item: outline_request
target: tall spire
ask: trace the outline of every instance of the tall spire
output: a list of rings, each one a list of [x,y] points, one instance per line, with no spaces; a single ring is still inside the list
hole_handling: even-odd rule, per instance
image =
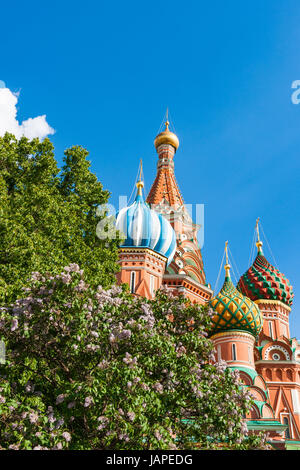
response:
[[[142,170],[143,172],[142,167],[143,169],[142,164],[142,159],[140,159],[140,170],[139,179],[137,183],[136,184],[138,190],[137,194],[138,196],[142,196],[142,189],[144,186],[144,184],[142,180]]]
[[[154,144],[158,154],[157,175],[149,193],[147,200],[148,204],[158,204],[165,200],[170,206],[182,206],[184,202],[178,187],[174,172],[174,162],[173,160],[175,153],[179,146],[179,141],[177,136],[169,130],[169,119],[168,121],[169,112],[167,107],[166,116],[165,129],[157,135],[154,141]]]
[[[259,218],[257,218],[256,223],[257,240],[256,245],[259,253],[263,253],[262,250],[263,243],[262,242],[260,239],[259,230]]]
[[[226,263],[224,267],[226,275],[226,277],[229,277],[230,279],[230,269],[231,267],[229,263],[228,254],[228,241],[226,241],[225,244],[225,251],[226,259]]]
[[[184,204],[184,201],[177,183],[174,171],[174,155],[179,145],[179,141],[176,135],[169,130],[169,112],[167,108],[166,117],[165,130],[158,135],[155,140],[155,146],[158,154],[157,173],[147,198],[147,203],[158,212],[166,216],[170,222],[176,233],[177,241],[177,251],[176,257],[169,266],[167,275],[175,275],[174,281],[177,286],[181,285],[182,289],[185,290],[184,284],[187,286],[191,279],[201,285],[205,284],[205,276],[202,257],[197,235],[199,229],[199,225],[193,223],[191,216]],[[204,299],[206,294],[202,294],[201,303]],[[176,278],[177,275],[181,276],[180,281]]]

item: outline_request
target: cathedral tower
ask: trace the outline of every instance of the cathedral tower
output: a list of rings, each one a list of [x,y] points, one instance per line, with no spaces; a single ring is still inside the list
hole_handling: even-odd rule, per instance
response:
[[[225,280],[222,289],[209,303],[214,312],[212,319],[212,329],[210,333],[211,339],[214,343],[217,359],[225,361],[230,368],[239,370],[240,378],[254,399],[254,403],[250,412],[246,417],[247,426],[249,431],[253,432],[266,431],[270,432],[270,439],[276,444],[282,440],[282,435],[286,426],[276,419],[274,411],[271,405],[266,383],[258,373],[255,367],[254,352],[255,341],[262,329],[263,320],[261,312],[257,304],[237,290],[233,284],[230,275],[230,266],[228,261],[227,242],[225,248],[226,255]]]
[[[237,287],[239,291],[254,301],[259,307],[263,316],[263,328],[256,343],[255,354],[255,366],[258,373],[262,375],[268,387],[271,404],[275,412],[276,417],[282,424],[286,425],[285,437],[286,445],[291,447],[299,445],[300,437],[300,346],[296,338],[290,338],[289,317],[294,294],[291,284],[285,276],[265,258],[262,248],[263,244],[259,235],[258,219],[256,224],[257,238],[257,255],[252,265],[240,279]]]
[[[192,301],[204,304],[211,298],[212,292],[206,282],[202,256],[197,237],[197,233],[200,227],[194,223],[186,207],[177,183],[174,170],[174,157],[179,146],[179,139],[169,128],[168,119],[165,123],[165,129],[155,137],[154,144],[158,155],[157,174],[147,198],[147,202],[153,209],[166,217],[172,226],[176,234],[177,245],[174,258],[167,268],[162,282],[176,293],[184,295]]]
[[[230,367],[238,368],[240,370],[244,370],[251,375],[255,372],[254,357],[254,345],[256,336],[260,333],[262,326],[262,316],[260,310],[256,304],[248,298],[241,294],[235,287],[232,282],[230,274],[230,266],[228,261],[227,242],[225,248],[226,253],[225,276],[225,280],[221,291],[210,301],[210,305],[215,312],[212,318],[213,326],[211,338],[214,342],[219,360],[225,360]]]
[[[125,240],[119,249],[119,262],[121,269],[117,276],[118,284],[125,283],[129,285],[131,293],[148,298],[154,298],[156,290],[160,288],[166,267],[173,258],[176,247],[176,238],[175,233],[169,222],[161,215],[150,209],[148,205],[144,201],[142,193],[143,183],[141,180],[137,183],[137,193],[135,201],[131,206],[123,208],[118,214],[116,222],[116,228],[125,235]]]

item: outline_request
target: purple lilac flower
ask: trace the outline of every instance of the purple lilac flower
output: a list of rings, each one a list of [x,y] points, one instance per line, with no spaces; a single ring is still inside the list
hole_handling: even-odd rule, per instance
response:
[[[64,432],[63,431],[62,436],[67,442],[70,442],[71,440],[71,436],[69,432]]]
[[[84,407],[89,407],[92,403],[93,402],[92,397],[89,396],[85,398]]]
[[[56,400],[56,404],[59,404],[63,402],[65,397],[65,394],[61,394],[57,396]]]

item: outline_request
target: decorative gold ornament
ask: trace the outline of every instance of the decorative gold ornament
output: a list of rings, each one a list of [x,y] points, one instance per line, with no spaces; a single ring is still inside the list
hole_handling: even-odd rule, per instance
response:
[[[159,146],[164,145],[171,145],[175,148],[175,152],[178,149],[179,145],[179,140],[177,136],[172,132],[169,129],[169,123],[168,119],[165,123],[165,130],[159,134],[157,136],[154,141],[155,148],[158,149]]]
[[[257,240],[256,244],[258,251],[258,252],[262,253],[262,249],[263,243],[260,239],[259,230],[259,218],[257,218],[256,224]]]
[[[142,189],[144,186],[144,182],[142,180],[142,173],[143,169],[142,162],[142,158],[140,161],[140,171],[139,180],[136,184],[136,186],[138,190],[137,194],[140,195],[142,195]]]

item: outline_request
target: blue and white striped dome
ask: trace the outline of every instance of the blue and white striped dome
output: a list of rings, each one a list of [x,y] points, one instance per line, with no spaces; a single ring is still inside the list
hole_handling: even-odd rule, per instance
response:
[[[145,202],[143,198],[141,189],[143,185],[140,181],[138,184],[138,192],[134,203],[128,207],[121,209],[117,216],[116,223],[116,228],[125,235],[126,239],[121,247],[140,247],[149,248],[167,258],[167,265],[169,265],[173,258],[176,250],[176,237],[175,232],[168,220],[158,213],[151,209]]]

